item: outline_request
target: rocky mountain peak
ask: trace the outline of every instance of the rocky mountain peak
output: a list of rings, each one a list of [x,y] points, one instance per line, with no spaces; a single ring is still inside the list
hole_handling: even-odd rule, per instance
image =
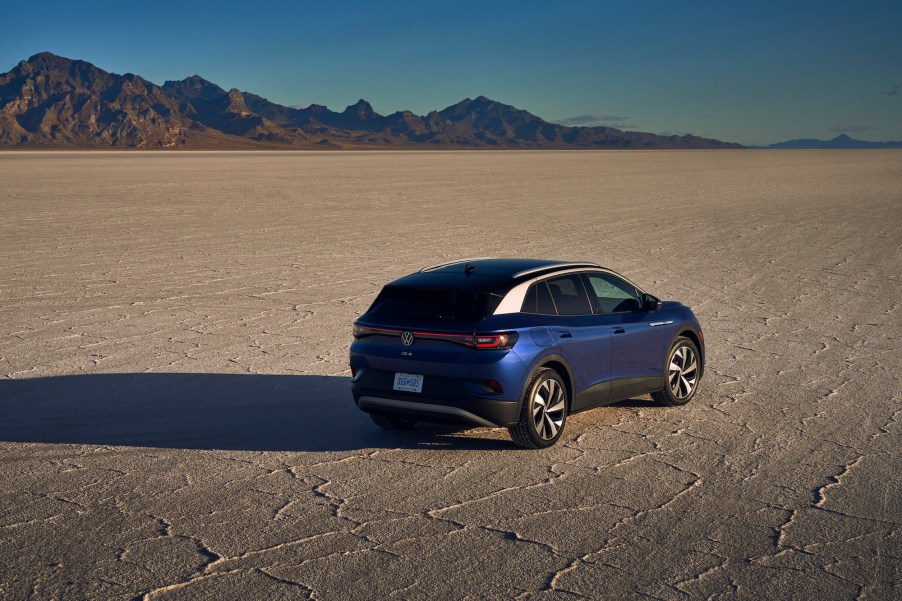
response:
[[[180,100],[193,100],[197,99],[206,100],[211,100],[222,96],[226,94],[226,90],[196,74],[182,80],[172,81],[166,81],[161,88],[171,94]]]
[[[231,88],[228,93],[230,100],[233,105],[245,107],[245,102],[242,93],[236,88]]]
[[[363,99],[359,99],[358,102],[347,107],[344,112],[345,115],[353,116],[363,121],[375,119],[381,117],[381,116],[374,111],[370,103]]]
[[[40,52],[19,63],[21,65],[27,65],[33,69],[43,69],[66,68],[75,62],[82,62],[58,56],[49,52]]]
[[[232,88],[228,93],[228,104],[227,109],[229,112],[238,113],[242,115],[250,115],[251,113],[250,109],[246,106],[245,100],[241,92],[237,88]]]

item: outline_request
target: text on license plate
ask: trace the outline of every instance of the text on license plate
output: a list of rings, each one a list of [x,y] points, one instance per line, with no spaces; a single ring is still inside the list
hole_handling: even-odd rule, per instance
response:
[[[423,375],[400,373],[396,373],[395,376],[393,388],[394,390],[420,393],[422,391],[423,381]]]

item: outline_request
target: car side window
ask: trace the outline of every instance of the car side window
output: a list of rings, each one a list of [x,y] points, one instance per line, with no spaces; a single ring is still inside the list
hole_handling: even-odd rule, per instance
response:
[[[528,289],[524,297],[523,303],[521,307],[521,312],[533,314],[537,313],[536,308],[536,286],[532,284]]]
[[[597,307],[601,313],[612,313],[636,311],[642,307],[637,291],[633,286],[619,278],[610,274],[600,273],[586,273],[585,275],[589,283],[590,294],[594,293],[597,300]]]
[[[559,315],[585,315],[593,313],[585,288],[579,275],[574,274],[546,280],[547,287]]]
[[[547,286],[545,282],[539,282],[530,286],[524,298],[521,312],[526,313],[553,315],[557,314],[554,304]]]
[[[557,312],[546,282],[539,282],[533,286],[535,286],[537,294],[537,314],[555,315]]]

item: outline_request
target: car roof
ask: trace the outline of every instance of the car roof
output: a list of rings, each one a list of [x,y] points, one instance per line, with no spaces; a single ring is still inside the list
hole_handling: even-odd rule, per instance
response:
[[[530,277],[534,277],[562,270],[584,267],[589,268],[599,268],[599,264],[588,262],[573,262],[537,259],[503,258],[473,258],[451,261],[430,266],[392,282],[391,286],[439,287],[491,292],[504,292],[520,281]]]

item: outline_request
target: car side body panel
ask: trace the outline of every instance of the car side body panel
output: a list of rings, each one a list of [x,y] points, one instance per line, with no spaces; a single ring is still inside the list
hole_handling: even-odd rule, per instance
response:
[[[610,328],[603,316],[588,315],[584,316],[548,316],[549,328],[573,374],[573,397],[571,401],[571,412],[580,410],[587,406],[601,404],[607,400],[610,387],[612,351],[612,338]]]

